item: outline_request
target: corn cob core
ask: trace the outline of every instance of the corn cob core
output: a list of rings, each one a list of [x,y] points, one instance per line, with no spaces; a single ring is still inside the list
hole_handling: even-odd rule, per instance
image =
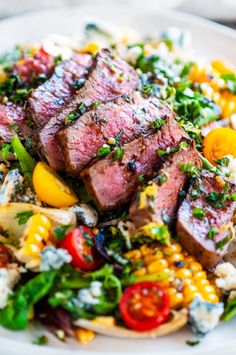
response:
[[[207,275],[200,264],[191,256],[186,253],[178,243],[173,242],[168,246],[160,246],[152,247],[145,244],[138,249],[135,249],[125,254],[125,257],[130,260],[135,264],[137,263],[142,266],[135,271],[135,276],[140,277],[140,276],[151,275],[162,272],[169,276],[163,280],[157,282],[166,288],[170,298],[171,308],[175,309],[183,306],[187,306],[194,298],[198,293],[206,302],[215,303],[219,301],[216,288],[210,282],[207,277]]]

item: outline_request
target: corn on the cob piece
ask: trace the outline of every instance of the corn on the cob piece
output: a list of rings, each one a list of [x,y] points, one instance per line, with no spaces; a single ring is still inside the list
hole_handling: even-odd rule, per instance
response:
[[[167,291],[170,297],[171,308],[177,308],[188,305],[198,293],[205,300],[212,303],[218,302],[219,300],[216,289],[210,282],[207,277],[207,275],[200,264],[194,258],[183,251],[181,245],[177,243],[171,242],[171,244],[167,246],[163,246],[159,245],[155,247],[148,246],[147,244],[142,245],[139,249],[132,250],[125,254],[125,257],[130,260],[135,264],[142,261],[140,268],[135,271],[135,275],[139,281],[139,278],[148,275],[153,275],[162,273],[168,277],[158,282],[167,288]]]

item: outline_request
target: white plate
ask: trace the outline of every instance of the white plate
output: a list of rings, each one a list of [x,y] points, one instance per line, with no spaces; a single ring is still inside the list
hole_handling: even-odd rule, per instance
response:
[[[195,52],[203,56],[211,58],[220,58],[228,60],[236,65],[236,32],[223,27],[192,16],[173,12],[162,12],[154,7],[150,12],[150,5],[146,10],[140,6],[132,7],[107,6],[103,7],[83,6],[77,8],[43,11],[3,21],[0,25],[1,51],[12,48],[17,43],[38,40],[50,33],[69,34],[78,33],[86,21],[96,18],[119,25],[129,25],[144,33],[151,32],[170,26],[176,26],[189,29],[192,34]],[[112,338],[97,336],[96,340],[84,348],[76,341],[70,340],[65,345],[50,335],[50,346],[39,347],[31,345],[32,341],[40,334],[46,334],[45,330],[34,326],[23,332],[11,332],[0,327],[0,355],[35,355],[43,353],[45,355],[71,355],[79,351],[80,355],[115,354],[147,354],[156,353],[169,355],[210,354],[236,354],[236,340],[235,333],[236,319],[219,327],[206,338],[199,346],[192,348],[186,345],[185,341],[192,338],[192,334],[186,330],[182,331],[170,336],[152,340],[120,340]]]

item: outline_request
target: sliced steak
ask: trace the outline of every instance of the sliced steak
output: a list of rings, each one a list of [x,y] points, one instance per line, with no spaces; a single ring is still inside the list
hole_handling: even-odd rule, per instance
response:
[[[157,151],[159,149],[165,150],[168,148],[176,147],[183,137],[187,136],[184,132],[178,125],[174,118],[170,116],[166,118],[166,124],[161,127],[156,133],[147,137],[142,137],[124,145],[124,154],[122,159],[118,161],[113,161],[111,155],[95,163],[90,167],[84,170],[81,174],[87,189],[100,210],[109,210],[119,206],[129,201],[133,193],[138,188],[139,175],[151,176],[154,172],[160,158]]]
[[[154,130],[150,124],[158,118],[159,121],[167,116],[173,116],[173,113],[169,107],[163,104],[157,99],[154,98],[144,99],[139,95],[135,93],[130,96],[128,101],[126,97],[100,105],[96,110],[92,110],[86,113],[72,125],[59,132],[58,137],[65,160],[66,170],[71,176],[78,176],[82,169],[84,169],[92,159],[96,157],[99,149],[103,144],[107,143],[109,138],[122,134],[119,140],[121,144],[130,142],[140,136]]]
[[[39,139],[42,151],[51,166],[57,170],[63,170],[65,167],[63,156],[60,149],[56,135],[61,129],[65,127],[65,121],[70,113],[77,111],[77,108],[82,105],[88,108],[95,102],[104,102],[115,99],[131,92],[137,87],[138,78],[136,73],[132,67],[122,59],[115,57],[108,50],[104,49],[97,53],[97,55],[92,69],[87,80],[83,86],[74,97],[72,101],[63,109],[59,115],[52,117],[39,133]]]
[[[179,193],[184,187],[187,181],[187,177],[185,173],[181,171],[180,166],[181,163],[186,164],[190,162],[199,167],[202,165],[193,141],[191,141],[188,148],[183,148],[173,154],[169,155],[161,166],[157,176],[145,186],[140,189],[130,207],[129,213],[132,220],[137,228],[158,220],[162,220],[168,224],[172,221],[177,209],[179,198]]]
[[[16,133],[16,131],[20,133],[18,134],[23,138],[31,134],[31,130],[26,124],[26,120],[25,113],[23,108],[12,103],[7,103],[9,104],[0,104],[0,143],[2,143],[9,142],[10,138],[14,136]]]
[[[233,222],[233,218],[236,206],[236,201],[228,199],[224,201],[220,200],[225,192],[223,186],[226,182],[221,177],[217,177],[206,171],[202,171],[201,177],[192,185],[178,212],[177,221],[177,232],[180,242],[189,253],[195,256],[206,269],[211,269],[220,261],[227,252],[232,234]],[[226,183],[230,185],[227,194],[236,193],[236,186],[229,182]]]
[[[37,126],[42,127],[52,117],[59,113],[64,105],[68,103],[73,97],[76,92],[76,86],[75,84],[84,82],[92,63],[92,57],[88,54],[75,54],[72,58],[64,61],[55,68],[54,73],[51,78],[34,90],[29,99],[29,111],[31,116],[37,124]]]

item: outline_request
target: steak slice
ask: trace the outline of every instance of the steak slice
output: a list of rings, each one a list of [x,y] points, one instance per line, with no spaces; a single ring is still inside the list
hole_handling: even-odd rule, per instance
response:
[[[225,196],[224,187],[229,186],[227,194],[231,194],[236,192],[236,186],[230,182],[222,179],[209,172],[203,170],[200,177],[190,188],[189,192],[178,211],[177,222],[177,232],[180,242],[189,253],[195,256],[206,269],[211,269],[220,261],[227,252],[232,234],[234,212],[236,207],[236,201],[229,199],[219,202],[218,198]],[[198,213],[203,210],[203,215]],[[224,183],[228,184],[223,187]],[[202,210],[195,210],[199,208]]]
[[[116,99],[122,95],[126,95],[136,89],[138,82],[138,77],[134,69],[127,63],[123,60],[111,54],[109,50],[103,49],[98,52],[92,69],[87,80],[82,88],[78,92],[70,103],[63,109],[59,115],[52,117],[39,133],[39,140],[42,152],[46,157],[50,165],[57,170],[63,170],[65,167],[63,156],[60,149],[56,134],[65,126],[65,122],[69,114],[76,111],[78,113],[77,107],[81,106],[89,108],[94,102],[104,102]]]
[[[156,133],[147,137],[142,137],[124,145],[124,151],[123,158],[118,161],[112,161],[111,155],[102,160],[98,161],[88,168],[82,171],[81,175],[88,191],[100,210],[109,210],[120,206],[129,201],[133,193],[138,188],[139,175],[151,176],[154,172],[160,157],[157,152],[158,149],[166,150],[168,148],[172,148],[177,146],[183,137],[188,137],[178,124],[172,116],[166,118],[166,124],[161,127]]]
[[[103,144],[107,143],[109,138],[122,134],[119,140],[120,143],[127,143],[137,138],[141,135],[154,130],[150,123],[157,119],[165,119],[166,116],[173,116],[173,112],[168,106],[161,103],[158,99],[154,98],[145,99],[135,93],[128,98],[120,98],[116,101],[109,102],[101,105],[95,110],[92,110],[86,113],[72,125],[62,130],[58,133],[58,137],[65,160],[66,170],[71,176],[78,176],[82,169],[84,169],[92,159],[96,157],[99,149]]]
[[[37,124],[37,126],[42,127],[52,117],[58,114],[61,110],[63,105],[67,104],[73,97],[76,92],[76,88],[75,84],[78,82],[83,83],[88,73],[88,68],[90,68],[92,64],[92,57],[88,54],[75,54],[74,56],[55,67],[54,73],[51,78],[34,90],[29,99],[29,112],[31,116]]]
[[[4,143],[9,142],[12,137],[16,134],[16,129],[18,133],[19,131],[19,135],[23,138],[31,134],[31,130],[26,124],[26,120],[25,113],[23,108],[12,103],[8,103],[6,104],[0,104],[0,143]]]
[[[190,162],[196,166],[201,168],[201,161],[195,148],[194,141],[191,141],[189,147],[183,148],[168,156],[162,164],[157,176],[145,186],[140,189],[130,207],[129,214],[136,227],[139,228],[151,222],[154,222],[158,220],[163,220],[165,223],[170,224],[175,216],[179,200],[179,192],[185,187],[187,180],[187,175],[181,171],[180,166],[181,163],[186,164]]]

